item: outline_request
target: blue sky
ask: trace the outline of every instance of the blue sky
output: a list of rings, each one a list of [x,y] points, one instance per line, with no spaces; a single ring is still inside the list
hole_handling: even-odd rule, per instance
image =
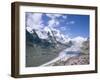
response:
[[[27,12],[27,13],[29,19],[29,15],[31,19],[28,21],[27,25],[33,27],[38,28],[38,27],[42,29],[45,27],[51,27],[55,29],[62,31],[60,32],[63,33],[65,35],[67,35],[71,37],[71,38],[79,36],[84,37],[89,37],[89,15],[79,15],[75,14],[77,15],[73,14],[75,15],[71,14],[58,14],[44,13],[33,13]]]

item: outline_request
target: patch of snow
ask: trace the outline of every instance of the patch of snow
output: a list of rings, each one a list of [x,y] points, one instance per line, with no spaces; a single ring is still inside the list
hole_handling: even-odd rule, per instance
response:
[[[39,38],[43,39],[47,39],[48,37],[47,32],[46,32],[42,30],[37,30],[36,33],[38,34]]]
[[[33,33],[33,31],[31,27],[26,27],[26,29],[29,33]]]

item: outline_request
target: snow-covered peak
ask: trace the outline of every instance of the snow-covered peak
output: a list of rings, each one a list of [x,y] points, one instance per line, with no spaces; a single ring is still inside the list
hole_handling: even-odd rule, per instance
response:
[[[35,31],[40,39],[45,39],[49,40],[49,37],[48,32],[51,34],[49,35],[56,39],[56,41],[60,42],[64,44],[69,43],[67,42],[71,41],[75,44],[74,45],[78,44],[76,45],[81,47],[82,43],[88,39],[80,36],[78,36],[76,37],[71,39],[71,38],[61,33],[60,30],[59,30],[52,28],[48,27],[44,27],[44,29],[36,29]],[[32,34],[33,33],[33,29],[30,27],[26,27],[27,31],[31,33]]]
[[[30,27],[26,27],[26,29],[29,33],[33,33],[33,29]]]
[[[71,40],[74,41],[78,43],[83,42],[87,40],[88,39],[80,36],[76,37]]]
[[[39,38],[44,39],[48,39],[48,36],[46,31],[41,30],[37,30],[36,32]]]
[[[50,33],[50,37],[51,36],[56,38],[56,41],[63,43],[67,43],[69,40],[69,39],[66,35],[62,34],[59,30],[52,28],[46,27],[43,29],[34,29],[35,31],[39,37],[39,38],[44,39],[48,39],[49,36],[48,37],[48,32]],[[32,34],[33,33],[33,29],[30,27],[26,27],[27,31]]]
[[[74,46],[79,47],[81,47],[83,42],[87,40],[88,39],[80,36],[76,37],[70,40],[74,42]]]
[[[50,32],[51,35],[55,37],[57,41],[64,43],[68,42],[69,41],[68,37],[60,32],[61,31],[53,28],[44,27],[46,28],[43,30]]]

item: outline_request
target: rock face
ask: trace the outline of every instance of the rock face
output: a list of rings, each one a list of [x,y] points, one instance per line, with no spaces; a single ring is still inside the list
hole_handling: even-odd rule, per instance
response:
[[[89,63],[89,55],[81,55],[77,57],[70,57],[69,59],[65,60],[60,60],[50,65],[47,66],[62,66],[75,65],[88,65]]]
[[[78,57],[73,57],[68,59],[65,64],[66,65],[84,65],[89,64],[89,55],[82,55]]]
[[[81,53],[86,54],[90,55],[89,54],[89,39],[87,39],[87,40],[83,42],[81,49]]]

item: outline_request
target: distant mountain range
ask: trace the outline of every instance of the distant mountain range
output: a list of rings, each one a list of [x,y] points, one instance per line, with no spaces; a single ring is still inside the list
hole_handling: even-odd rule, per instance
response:
[[[46,45],[47,46],[51,45],[52,42],[53,46],[55,43],[57,47],[57,44],[67,45],[68,46],[72,45],[72,43],[77,43],[75,44],[81,45],[82,42],[87,40],[88,39],[79,36],[75,38],[72,39],[63,34],[58,30],[53,28],[52,29],[47,27],[45,27],[45,28],[41,30],[42,29],[36,29],[38,30],[34,29],[33,29],[29,27],[27,27],[26,30],[26,40],[28,43],[32,42],[30,43],[38,44],[42,44],[42,43]]]

